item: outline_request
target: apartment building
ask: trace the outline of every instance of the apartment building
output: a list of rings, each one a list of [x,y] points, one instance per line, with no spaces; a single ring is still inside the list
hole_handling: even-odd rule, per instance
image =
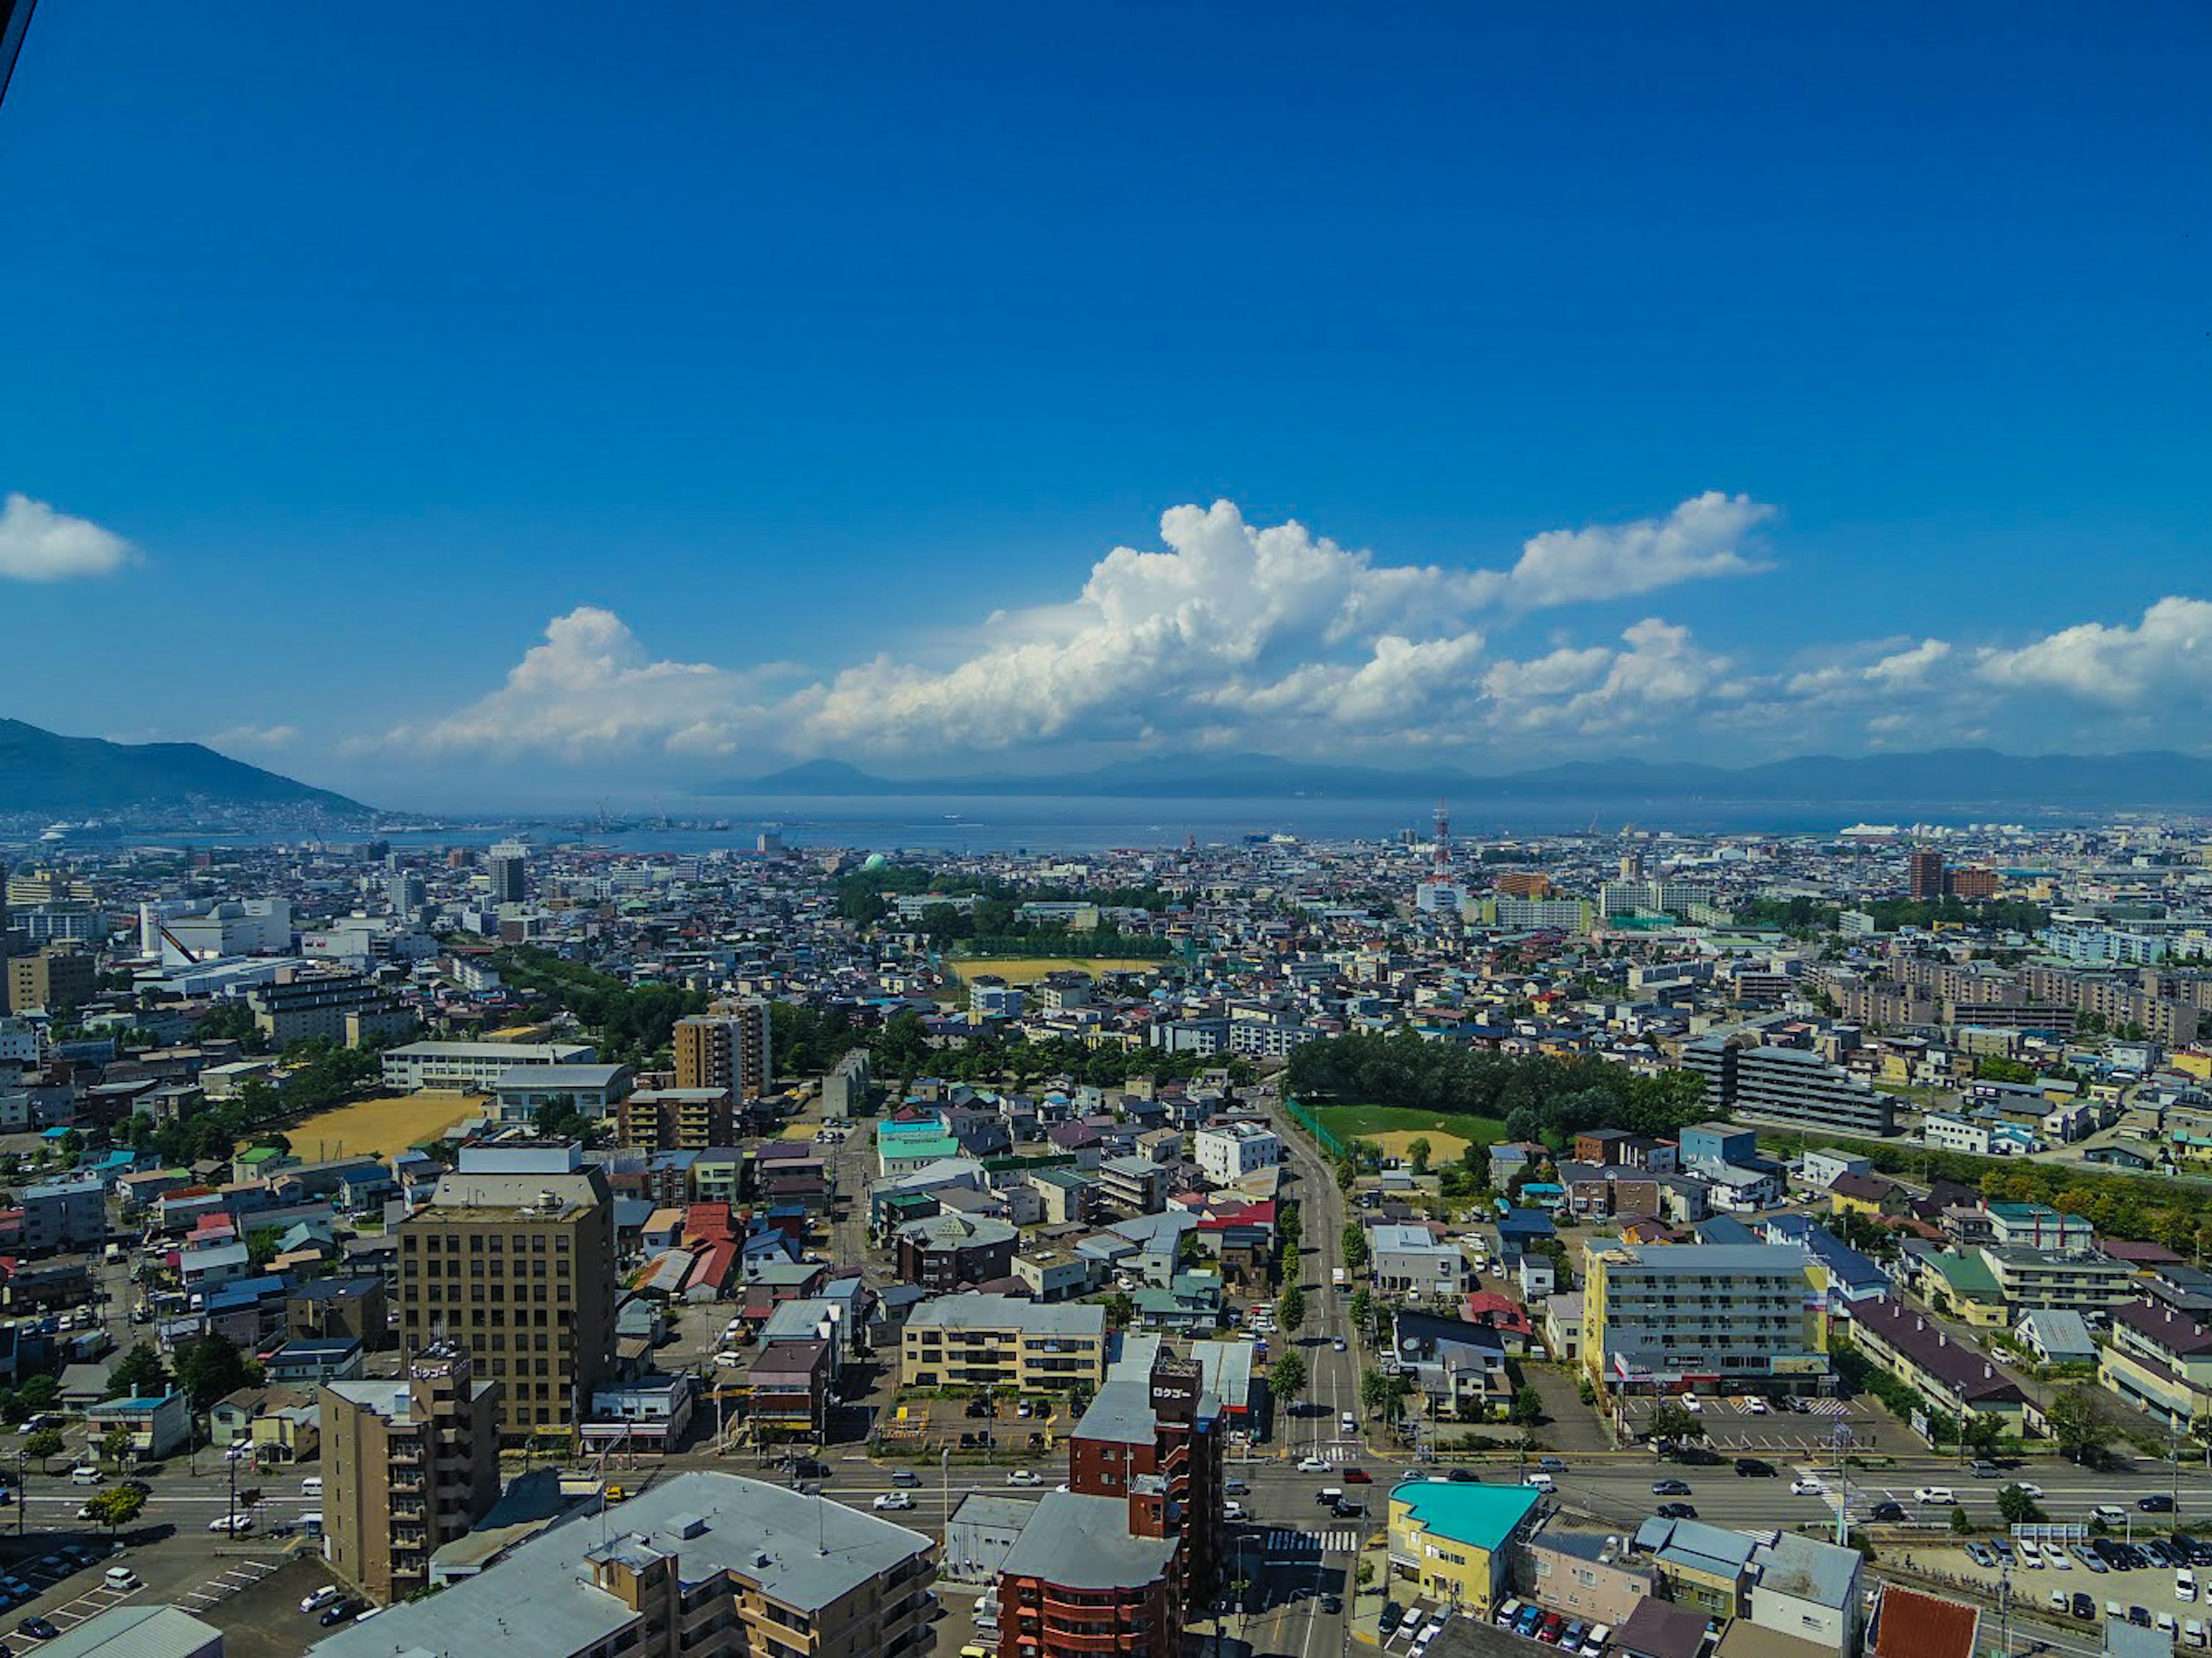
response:
[[[1160,1213],[1165,1206],[1169,1170],[1145,1157],[1131,1156],[1107,1158],[1099,1164],[1098,1179],[1101,1193],[1107,1204],[1130,1217]]]
[[[987,1216],[946,1212],[902,1224],[894,1233],[898,1276],[904,1281],[939,1295],[964,1284],[982,1284],[1012,1277],[1018,1234],[1013,1224]]]
[[[2015,1247],[1986,1246],[1979,1252],[1995,1280],[2008,1320],[2033,1310],[2097,1311],[2134,1299],[2140,1284],[2132,1266],[2091,1249],[2064,1251]]]
[[[758,1099],[769,1091],[772,1072],[770,1003],[762,998],[718,1000],[706,1015],[688,1017],[677,1022],[673,1031],[676,1086],[681,1089],[723,1088],[737,1100]]]
[[[2142,1410],[2163,1418],[2169,1427],[2179,1430],[2212,1412],[2212,1327],[2198,1313],[2146,1299],[2120,1303],[2111,1309],[2108,1342],[2098,1351],[2100,1383]]]
[[[702,1151],[731,1144],[737,1137],[732,1095],[726,1087],[673,1088],[640,1090],[620,1101],[617,1111],[619,1143],[644,1151]]]
[[[5,977],[0,983],[5,993],[0,1011],[43,1010],[59,1020],[92,999],[97,990],[96,963],[93,954],[76,943],[48,943],[32,953],[5,958]]]
[[[507,1139],[463,1148],[458,1169],[441,1177],[430,1201],[398,1227],[402,1344],[409,1358],[447,1340],[466,1345],[479,1374],[503,1384],[501,1427],[511,1437],[572,1426],[585,1415],[592,1390],[612,1370],[616,1345],[614,1207],[605,1173],[568,1143]]]
[[[860,1113],[866,1107],[872,1081],[870,1053],[862,1047],[848,1052],[823,1079],[823,1110],[826,1116],[850,1116]]]
[[[1950,1342],[1946,1329],[1893,1300],[1881,1298],[1853,1305],[1849,1334],[1853,1345],[1872,1361],[1911,1387],[1935,1408],[1956,1417],[1966,1412],[2001,1417],[2011,1431],[2019,1432],[2025,1419],[2026,1393],[2016,1378],[1971,1348]]]
[[[1097,1388],[1104,1377],[1107,1351],[1104,1308],[1085,1303],[1036,1303],[1020,1297],[963,1293],[925,1302],[913,1309],[902,1332],[901,1386],[924,1389],[945,1387],[1012,1388],[1025,1393],[1064,1393],[1076,1382]]]
[[[509,1071],[526,1067],[589,1065],[596,1060],[596,1049],[588,1044],[424,1041],[386,1050],[381,1057],[382,1082],[395,1091],[491,1092]]]
[[[413,1357],[400,1379],[333,1381],[320,1390],[319,1406],[326,1558],[344,1578],[382,1604],[429,1588],[428,1562],[437,1548],[466,1533],[497,1502],[501,1490],[498,1458],[501,1384],[476,1379],[470,1353],[457,1342],[434,1343]]]
[[[1068,1438],[1069,1489],[1079,1494],[1117,1498],[1127,1503],[1127,1529],[1139,1535],[1178,1539],[1174,1567],[1180,1596],[1186,1605],[1202,1604],[1219,1569],[1225,1435],[1220,1400],[1206,1388],[1203,1365],[1156,1345],[1147,1357],[1141,1347],[1118,1364]]]
[[[1825,1270],[1802,1249],[1786,1246],[1737,1244],[1644,1246],[1599,1238],[1585,1247],[1584,1363],[1615,1387],[1657,1392],[1700,1388],[1770,1393],[1808,1393],[1825,1390],[1829,1380]]]
[[[1233,1121],[1200,1128],[1194,1137],[1194,1157],[1200,1169],[1214,1185],[1228,1185],[1257,1170],[1277,1166],[1281,1161],[1281,1141],[1271,1127],[1255,1121]]]
[[[308,975],[249,987],[245,997],[256,1024],[274,1050],[280,1050],[298,1041],[321,1040],[355,1048],[377,1037],[408,1034],[417,1023],[387,991],[362,974],[346,972]]]
[[[348,1627],[310,1649],[315,1658],[391,1658],[393,1652],[527,1653],[540,1658],[900,1658],[931,1649],[937,1558],[932,1540],[867,1512],[744,1476],[705,1472],[676,1474],[590,1522],[554,1526],[514,1546],[492,1569],[451,1585],[428,1602],[391,1606],[374,1622]]]
[[[1809,1050],[1762,1045],[1751,1032],[1726,1036],[1712,1035],[1686,1044],[1682,1053],[1683,1066],[1705,1078],[1706,1106],[1717,1113],[1856,1137],[1878,1138],[1895,1133],[1893,1102],[1842,1068]]]

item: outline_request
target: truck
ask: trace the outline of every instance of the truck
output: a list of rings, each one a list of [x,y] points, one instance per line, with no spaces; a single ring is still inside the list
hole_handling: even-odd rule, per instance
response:
[[[558,1476],[558,1494],[564,1498],[586,1498],[600,1495],[602,1486],[600,1477],[588,1472],[564,1472]]]
[[[1348,1285],[1349,1278],[1347,1269],[1339,1266],[1332,1270],[1332,1282],[1334,1287],[1341,1290]]]

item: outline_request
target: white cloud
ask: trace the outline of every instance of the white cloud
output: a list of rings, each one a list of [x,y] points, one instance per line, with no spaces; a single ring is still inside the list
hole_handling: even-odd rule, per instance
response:
[[[738,673],[708,665],[653,660],[624,622],[607,609],[586,604],[548,623],[544,642],[530,647],[501,688],[460,711],[420,725],[399,726],[368,745],[438,752],[552,748],[575,757],[655,748],[682,753],[726,754],[735,746],[741,731],[761,714],[756,689],[765,679],[787,671],[774,664]]]
[[[20,493],[9,493],[0,505],[0,578],[40,583],[111,574],[135,556],[129,542],[89,520],[68,515]]]
[[[288,723],[261,726],[241,724],[220,732],[205,739],[207,745],[220,750],[238,748],[281,749],[292,744],[299,735],[297,729]]]
[[[2151,698],[2197,702],[2212,695],[2212,602],[2172,595],[2152,604],[2135,627],[2091,623],[2070,627],[2014,650],[1985,650],[1976,661],[1975,673],[1985,683],[2012,690],[2049,690],[2120,710],[2138,707]]]
[[[1530,539],[1512,570],[1495,575],[1498,598],[1507,603],[1528,608],[1629,597],[1692,580],[1758,574],[1771,568],[1768,562],[1740,550],[1742,543],[1776,516],[1776,509],[1743,496],[1709,491],[1680,503],[1665,519],[1641,520],[1630,525],[1546,531]]]
[[[1911,646],[1898,639],[1846,647],[1842,653],[1856,660],[1829,663],[1791,675],[1783,684],[1790,695],[1807,699],[1843,699],[1913,690],[1927,686],[1932,674],[1951,659],[1954,648],[1948,641],[1929,638]]]
[[[1626,647],[1566,648],[1534,662],[1485,665],[1488,642],[1475,618],[1643,592],[1664,585],[1764,569],[1741,545],[1774,512],[1742,496],[1693,496],[1662,518],[1536,535],[1504,570],[1382,564],[1294,522],[1254,526],[1232,502],[1180,506],[1161,515],[1158,547],[1116,547],[1097,561],[1073,599],[992,616],[959,643],[949,666],[880,653],[777,698],[768,689],[781,671],[656,660],[614,612],[586,605],[556,620],[498,689],[459,712],[392,732],[375,743],[447,753],[544,748],[575,756],[652,750],[717,753],[748,745],[912,762],[946,750],[1006,751],[1045,744],[1257,741],[1295,748],[1318,731],[1395,741],[1479,741],[1500,707],[1522,724],[1599,719],[1613,730],[1710,693],[1727,664],[1692,647],[1686,631],[1652,619],[1628,629]]]

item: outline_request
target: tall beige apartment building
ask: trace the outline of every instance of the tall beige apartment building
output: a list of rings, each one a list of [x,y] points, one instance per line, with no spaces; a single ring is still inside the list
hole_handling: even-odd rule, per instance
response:
[[[708,1013],[678,1020],[673,1030],[676,1085],[678,1090],[723,1088],[731,1090],[733,1101],[760,1097],[769,1091],[771,1078],[770,1011],[766,999],[751,998],[717,1000]]]
[[[345,1579],[380,1602],[389,1603],[428,1588],[429,1557],[441,1545],[462,1536],[494,1506],[499,1497],[499,1383],[475,1379],[470,1355],[455,1343],[432,1345],[416,1356],[398,1380],[356,1380],[327,1384],[319,1397],[324,1487],[321,1500],[330,1563]]]
[[[592,1391],[614,1367],[617,1289],[612,1196],[603,1169],[585,1163],[573,1144],[517,1138],[464,1147],[457,1170],[442,1176],[431,1201],[398,1227],[402,1345],[410,1360],[443,1342],[466,1347],[477,1376],[501,1383],[501,1429],[510,1439],[578,1424],[588,1409]]]

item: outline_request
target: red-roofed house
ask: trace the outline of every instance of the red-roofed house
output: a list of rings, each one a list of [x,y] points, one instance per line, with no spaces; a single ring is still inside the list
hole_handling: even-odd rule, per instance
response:
[[[1506,1354],[1522,1357],[1539,1346],[1533,1323],[1525,1308],[1510,1297],[1493,1291],[1476,1291],[1463,1297],[1461,1317],[1466,1322],[1496,1330],[1500,1334]]]

